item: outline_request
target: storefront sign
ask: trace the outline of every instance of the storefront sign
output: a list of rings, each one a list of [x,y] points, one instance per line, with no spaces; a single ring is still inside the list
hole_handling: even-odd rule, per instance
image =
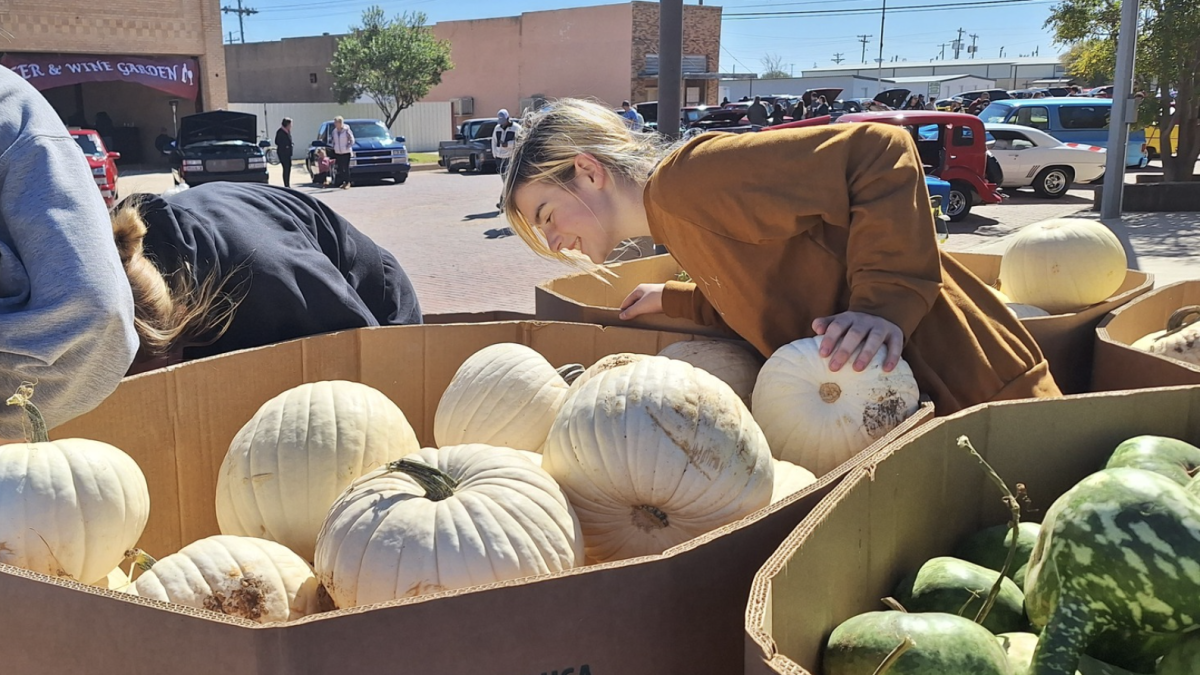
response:
[[[6,53],[0,60],[0,64],[14,71],[40,90],[89,82],[125,81],[145,85],[185,99],[195,100],[198,93],[198,63],[195,57],[143,57],[104,55]]]

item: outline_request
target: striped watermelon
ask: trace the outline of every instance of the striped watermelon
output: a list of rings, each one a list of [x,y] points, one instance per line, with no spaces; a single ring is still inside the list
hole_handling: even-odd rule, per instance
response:
[[[1030,562],[1025,585],[1027,614],[1034,625],[1043,629],[1030,675],[1073,675],[1084,651],[1104,661],[1136,671],[1152,671],[1154,660],[1166,652],[1187,631],[1200,630],[1200,500],[1169,478],[1144,469],[1116,468],[1093,473],[1055,501],[1047,512]]]
[[[946,613],[907,613],[895,611],[881,611],[862,614],[851,618],[839,625],[830,636],[823,655],[822,675],[873,675],[888,655],[908,637],[914,645],[903,653],[887,671],[887,675],[1011,675],[1008,660],[998,640],[984,628],[965,618]]]
[[[977,614],[999,575],[997,571],[960,559],[949,557],[936,557],[923,564],[916,573],[901,580],[894,592],[895,597],[909,612],[943,612],[974,618]],[[982,623],[983,627],[997,634],[1023,630],[1026,626],[1023,594],[1013,581],[1006,577],[1002,581],[995,603]]]
[[[1012,540],[1012,531],[1011,524],[993,526],[977,532],[960,543],[954,550],[954,556],[996,571],[1002,568],[1007,557]],[[1018,540],[1017,551],[1007,576],[1015,581],[1018,581],[1018,573],[1028,562],[1037,539],[1040,527],[1037,523],[1021,522],[1018,528]]]
[[[1145,469],[1159,473],[1185,486],[1200,469],[1200,448],[1176,439],[1159,436],[1144,435],[1132,438],[1120,444],[1113,453],[1105,467],[1107,469],[1124,467]]]

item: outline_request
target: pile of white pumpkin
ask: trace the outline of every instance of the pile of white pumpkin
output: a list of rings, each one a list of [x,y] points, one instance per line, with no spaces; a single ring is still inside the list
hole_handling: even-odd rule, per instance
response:
[[[657,356],[615,353],[590,366],[556,369],[536,351],[514,343],[489,346],[464,361],[439,402],[433,426],[437,448],[422,448],[404,413],[382,393],[363,384],[341,381],[310,383],[285,391],[264,404],[233,439],[217,476],[216,510],[221,534],[197,541],[157,562],[133,549],[146,523],[149,503],[145,479],[133,460],[111,445],[79,440],[0,446],[0,562],[186,606],[208,609],[258,622],[286,621],[335,607],[344,608],[552,573],[586,565],[655,554],[743,518],[806,487],[902,422],[918,405],[918,388],[906,363],[884,374],[881,351],[867,370],[830,372],[812,337],[786,345],[764,364],[741,345],[718,341],[685,341],[670,345]]]
[[[1002,255],[997,294],[1015,316],[1020,319],[1076,312],[1107,299],[1119,290],[1126,278],[1127,259],[1125,251],[1116,235],[1100,222],[1086,219],[1065,218],[1043,221],[1026,227],[1016,234]]]

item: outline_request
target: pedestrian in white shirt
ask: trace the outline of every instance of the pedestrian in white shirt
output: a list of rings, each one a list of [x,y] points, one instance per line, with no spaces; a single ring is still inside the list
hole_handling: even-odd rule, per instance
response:
[[[333,187],[339,187],[346,190],[351,186],[350,179],[350,163],[355,137],[349,126],[345,124],[342,115],[334,118],[334,127],[330,134],[330,140],[332,147],[332,152],[335,162],[335,176]]]
[[[502,186],[517,137],[521,129],[520,125],[511,120],[507,109],[500,109],[497,114],[498,122],[492,134],[492,148],[493,156],[496,161],[497,171],[501,178]],[[497,209],[503,210],[503,201],[501,197],[501,201],[497,203]]]

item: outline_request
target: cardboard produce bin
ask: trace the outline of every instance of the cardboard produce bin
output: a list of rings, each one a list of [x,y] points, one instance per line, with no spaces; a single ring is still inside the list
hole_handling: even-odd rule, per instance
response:
[[[681,270],[677,262],[668,254],[613,265],[609,268],[617,275],[608,286],[589,274],[579,273],[545,282],[535,289],[537,319],[629,326],[713,335],[723,335],[718,329],[697,326],[688,321],[658,315],[644,316],[624,322],[618,316],[620,302],[640,283],[660,283],[674,278]],[[1129,269],[1124,283],[1111,298],[1076,313],[1032,318],[1021,320],[1041,348],[1062,391],[1069,394],[1090,392],[1095,328],[1107,313],[1150,290],[1153,285],[1153,275]],[[1001,255],[950,251],[951,255],[987,284],[996,286],[999,276]]]
[[[1092,369],[1096,327],[1107,313],[1150,291],[1153,286],[1153,275],[1136,270],[1128,270],[1124,282],[1114,295],[1102,302],[1074,313],[1022,319],[1021,323],[1027,328],[1047,358],[1052,373],[1061,390],[1066,394],[1077,394],[1092,391]],[[999,278],[1001,255],[951,252],[951,255],[987,284],[995,286]]]
[[[808,515],[755,577],[746,613],[746,674],[819,674],[823,645],[834,628],[846,619],[864,612],[886,609],[879,599],[892,595],[897,582],[932,557],[950,554],[961,540],[982,528],[1009,522],[999,491],[975,459],[955,443],[964,434],[1014,492],[1017,482],[1025,484],[1033,508],[1023,507],[1023,520],[1038,521],[1055,499],[1081,479],[1102,467],[1119,442],[1140,434],[1165,435],[1200,443],[1200,387],[1180,387],[987,404],[942,418],[890,446],[853,472]]]
[[[1095,339],[1094,373],[1093,388],[1098,391],[1107,391],[1193,384],[1200,384],[1200,367],[1183,362],[1148,353],[1130,346],[1133,342],[1147,334],[1164,329],[1171,314],[1184,306],[1200,304],[1200,281],[1183,281],[1154,290],[1109,313],[1097,328]]]
[[[733,524],[662,554],[542,576],[313,616],[297,621],[263,626],[220,615],[95,589],[0,565],[0,645],[7,672],[106,675],[304,675],[385,672],[391,675],[475,675],[479,673],[585,675],[691,673],[726,675],[743,664],[742,616],[754,572],[811,508],[857,463],[932,415],[928,406],[891,434],[808,489]],[[435,405],[460,364],[478,349],[500,342],[518,342],[540,350],[553,364],[590,363],[613,352],[653,353],[688,335],[587,325],[508,322],[484,324],[407,326],[349,331],[220,356],[129,378],[96,411],[53,430],[54,438],[83,437],[107,441],[131,454],[148,477],[152,513],[140,546],[159,558],[199,538],[218,533],[214,507],[216,475],[231,439],[262,403],[282,391],[305,382],[349,378],[376,387],[401,406],[423,443],[431,443]]]

